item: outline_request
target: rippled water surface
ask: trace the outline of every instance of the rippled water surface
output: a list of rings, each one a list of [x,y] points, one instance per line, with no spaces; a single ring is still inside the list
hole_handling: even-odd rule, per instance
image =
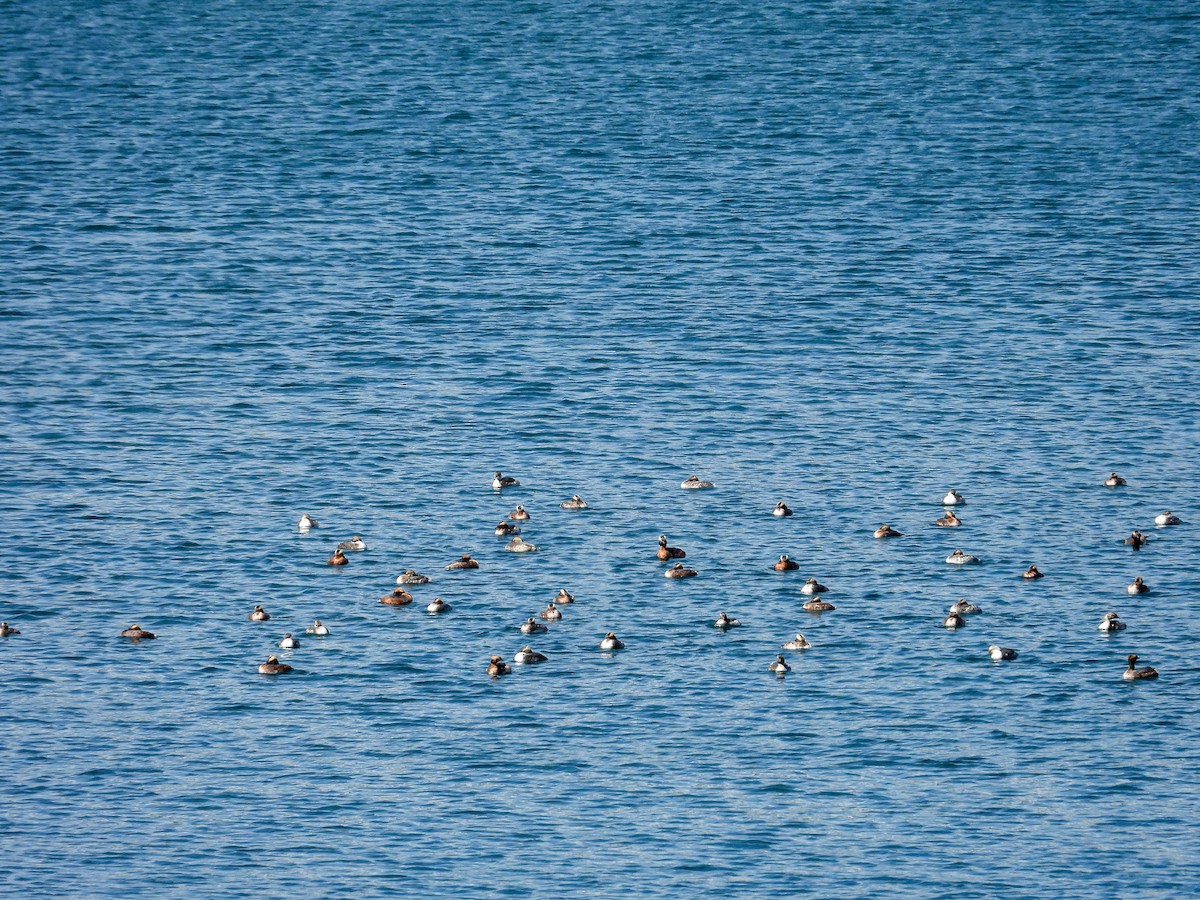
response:
[[[1,893],[66,897],[448,896],[1183,897],[1200,892],[1198,442],[1200,395],[1200,20],[1190,3],[442,3],[105,4],[14,0],[0,18],[0,529],[6,551],[0,614],[22,632],[0,640]],[[491,529],[520,502],[539,553],[507,554]],[[659,533],[685,549],[700,577],[668,581],[653,554]],[[527,638],[517,628],[565,587],[578,598],[546,634]],[[486,659],[529,643],[550,661],[489,681]],[[406,566],[433,576],[407,608],[377,603]],[[813,643],[779,680],[766,667],[797,630]],[[984,608],[956,633],[939,627],[947,605],[965,596]],[[934,527],[948,487],[967,495],[959,530]],[[334,544],[357,533],[370,545],[342,569],[324,565]],[[836,611],[806,614],[798,587],[814,575]],[[1120,673],[1134,651],[1163,677],[1131,686]],[[254,669],[274,650],[296,671],[271,680]],[[137,645],[116,636],[132,621],[159,635]],[[1111,637],[1095,627],[1110,608],[1130,625]],[[983,559],[971,568],[942,562],[958,546]],[[495,468],[521,479],[501,495],[488,487]],[[480,559],[478,572],[443,571],[462,552]],[[989,643],[1018,648],[1017,661],[992,664]],[[692,471],[717,483],[711,492],[678,488]],[[614,655],[596,649],[608,629],[628,644]],[[744,624],[723,635],[711,623],[722,609]],[[1152,535],[1141,552],[1120,543],[1136,527]],[[1152,517],[1170,507],[1184,524],[1156,530]],[[784,552],[802,564],[795,574],[770,571]],[[558,503],[578,492],[592,508],[568,513]],[[888,542],[870,537],[886,521],[906,534]],[[332,628],[325,639],[301,634],[318,616]],[[1153,591],[1131,598],[1124,586],[1140,574]],[[435,595],[455,608],[441,617],[423,611]],[[301,635],[300,650],[275,649],[286,631]],[[306,511],[322,525],[303,535],[294,523]]]

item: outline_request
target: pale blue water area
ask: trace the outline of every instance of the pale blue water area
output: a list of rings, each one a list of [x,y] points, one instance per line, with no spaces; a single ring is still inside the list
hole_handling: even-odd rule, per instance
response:
[[[5,550],[0,616],[22,632],[0,640],[0,894],[62,897],[684,897],[1168,898],[1200,894],[1200,553],[1200,297],[1200,17],[1191,3],[370,3],[109,3],[15,0],[0,4],[0,528]],[[520,502],[539,553],[507,554],[491,529]],[[433,576],[407,608],[377,603],[406,566]],[[486,662],[530,643],[550,660],[489,681]],[[578,598],[544,636],[518,632],[562,587]],[[700,576],[668,581],[653,554],[662,533]],[[813,643],[781,680],[766,668],[797,630]],[[804,578],[820,578],[837,610],[816,617],[800,609]],[[960,529],[934,527],[949,487],[966,495]],[[357,533],[370,545],[341,569],[324,564],[336,543]],[[1129,685],[1120,678],[1129,652],[1161,671],[1160,680]],[[984,608],[957,632],[939,623],[960,596]],[[296,671],[271,679],[255,669],[273,651]],[[159,636],[135,645],[117,637],[133,621]],[[488,485],[496,468],[522,481],[499,496]],[[971,568],[943,563],[958,546],[984,560]],[[478,572],[442,569],[464,551],[481,561]],[[1105,636],[1096,624],[1118,610],[1129,629]],[[1018,660],[992,664],[990,643],[1018,648]],[[711,492],[679,489],[691,472],[716,482]],[[608,629],[628,644],[614,655],[596,649]],[[722,609],[744,624],[722,635],[711,624]],[[1120,543],[1135,528],[1152,535],[1141,552]],[[784,552],[802,564],[795,574],[770,571]],[[885,521],[906,534],[888,542],[870,536]],[[437,595],[455,607],[438,618],[423,609]],[[328,638],[302,635],[315,617],[330,624]],[[276,649],[285,631],[301,635],[298,651]],[[1184,524],[1154,528],[1166,508]],[[559,509],[576,492],[591,509]],[[1135,575],[1153,591],[1126,595]]]

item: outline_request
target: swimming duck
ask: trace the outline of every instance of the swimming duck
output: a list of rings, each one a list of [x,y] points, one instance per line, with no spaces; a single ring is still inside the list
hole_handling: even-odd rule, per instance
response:
[[[426,611],[431,614],[440,614],[451,610],[453,606],[443,601],[440,597],[436,597],[426,606]]]
[[[982,612],[981,606],[966,601],[964,597],[958,601],[949,608],[949,612],[957,614],[961,616],[977,614]]]
[[[903,536],[901,532],[897,531],[888,524],[884,524],[874,531],[873,536],[876,538],[890,538]]]
[[[964,553],[961,549],[957,549],[946,558],[946,562],[950,564],[960,565],[971,564],[976,564],[980,562],[979,557]]]
[[[500,537],[520,534],[520,527],[507,521],[501,521],[494,529],[495,536]]]
[[[834,605],[824,601],[819,597],[814,597],[801,606],[805,611],[817,613],[827,611],[831,611],[837,609]]]
[[[535,651],[529,646],[524,646],[514,657],[514,662],[520,664],[533,664],[545,661],[549,658],[540,652]]]
[[[462,554],[460,558],[445,566],[445,570],[459,570],[478,569],[480,564],[468,554]]]
[[[1148,536],[1140,531],[1134,530],[1129,537],[1124,540],[1124,543],[1130,546],[1135,550],[1139,550],[1144,544],[1148,542]]]
[[[960,505],[965,504],[965,498],[956,490],[952,489],[942,498],[942,504],[947,506]]]
[[[518,504],[513,511],[506,517],[515,521],[527,521],[530,519],[530,515],[522,505]]]
[[[1026,571],[1022,573],[1021,577],[1030,580],[1038,579],[1044,577],[1044,573],[1040,572],[1036,565],[1030,565]]]
[[[495,471],[492,483],[493,489],[498,490],[508,487],[519,486],[520,482],[515,477],[509,476],[505,476],[499,471]]]
[[[1104,481],[1104,485],[1111,487],[1123,486],[1127,484],[1126,479],[1122,477],[1115,472],[1114,472]]]
[[[274,675],[285,674],[293,671],[293,667],[280,661],[277,656],[271,655],[266,661],[258,666],[258,673],[266,675]]]
[[[713,488],[715,485],[711,482],[700,479],[697,475],[692,474],[680,484],[681,488],[688,489],[700,489]]]
[[[313,528],[319,527],[317,520],[307,514],[303,514],[298,521],[298,528],[302,531],[307,531]]]
[[[1128,665],[1123,674],[1123,678],[1128,681],[1159,678],[1159,673],[1153,667],[1147,666],[1140,668],[1134,668],[1139,657],[1135,654],[1131,654],[1127,657]]]
[[[966,624],[966,619],[961,615],[952,611],[942,622],[943,626],[948,629],[955,629]]]
[[[1140,576],[1135,578],[1133,582],[1127,586],[1127,593],[1132,595],[1148,593],[1150,589]]]
[[[365,542],[360,536],[356,535],[349,539],[338,543],[338,549],[353,551],[362,551],[368,549]]]
[[[1182,521],[1168,510],[1157,516],[1154,521],[1156,526],[1171,526],[1180,524]]]
[[[5,621],[0,623],[0,637],[4,637],[12,635],[19,635],[21,632],[17,629],[9,625],[10,624]]]
[[[664,572],[664,576],[668,578],[686,578],[698,575],[697,570],[686,568],[680,563],[676,563]]]
[[[408,568],[396,578],[396,585],[417,585],[430,583],[430,577],[417,573],[413,569]]]
[[[778,561],[773,564],[773,569],[780,572],[798,570],[799,564],[791,559],[786,554],[780,556]]]
[[[782,501],[779,501],[772,511],[772,515],[779,517],[788,517],[793,515],[793,511]]]
[[[300,643],[291,633],[287,633],[279,643],[279,648],[287,650],[300,648]]]
[[[333,555],[327,560],[327,564],[331,566],[340,566],[347,565],[349,561],[342,549],[339,548],[334,550]]]
[[[565,589],[560,589],[555,598],[555,602],[561,604],[569,604],[574,602],[575,598]]]
[[[1012,648],[1006,648],[995,645],[990,645],[988,651],[990,658],[994,661],[1012,660],[1017,658],[1017,651]]]
[[[155,639],[155,634],[144,629],[138,624],[131,624],[128,628],[121,632],[121,637],[131,639],[136,641],[140,640]]]
[[[545,610],[539,613],[539,617],[548,621],[557,621],[562,619],[563,615],[559,608],[555,604],[554,602],[550,602]]]
[[[622,641],[617,638],[616,634],[612,632],[608,632],[599,644],[599,649],[608,651],[622,649],[626,646]]]
[[[573,495],[570,499],[563,501],[560,505],[561,508],[569,510],[580,510],[588,508],[588,504],[577,495]]]
[[[330,632],[329,628],[319,619],[315,619],[313,625],[306,627],[306,633],[315,636],[328,636]]]
[[[714,623],[714,627],[721,630],[725,630],[736,627],[741,625],[740,621],[729,617],[723,610],[718,616]]]
[[[534,552],[538,550],[537,546],[525,540],[518,535],[514,537],[505,545],[504,550],[511,552]]]
[[[521,633],[526,634],[542,633],[548,631],[548,627],[546,625],[536,621],[533,617],[529,617],[520,627]]]
[[[493,655],[490,660],[487,670],[487,674],[491,677],[495,678],[504,675],[511,674],[511,667],[498,655]]]
[[[791,667],[785,660],[781,653],[769,667],[769,671],[779,676],[783,676],[791,671]]]
[[[1106,613],[1097,629],[1106,632],[1113,632],[1125,630],[1127,626],[1124,622],[1120,621],[1117,612]]]
[[[811,576],[800,589],[801,594],[808,595],[814,595],[827,592],[828,588]]]
[[[962,520],[951,510],[946,510],[945,514],[935,521],[935,525],[942,527],[958,527],[962,525]]]
[[[782,649],[799,651],[812,648],[811,644],[801,633],[797,633],[795,639],[785,642],[781,645]]]
[[[252,611],[248,616],[249,620],[258,622],[261,621],[266,621],[271,618],[270,614],[260,605],[256,605]]]
[[[671,559],[678,559],[686,557],[686,552],[680,548],[667,546],[667,537],[661,534],[658,539],[658,548],[655,554],[659,560],[665,561]]]
[[[379,602],[386,605],[401,606],[410,604],[413,600],[413,595],[398,586],[390,593],[380,598]]]

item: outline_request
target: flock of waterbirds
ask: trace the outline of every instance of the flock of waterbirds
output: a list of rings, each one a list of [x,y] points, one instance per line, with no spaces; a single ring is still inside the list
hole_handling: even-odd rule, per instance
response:
[[[522,537],[520,522],[530,521],[529,512],[520,504],[493,529],[497,537],[511,537],[504,549],[513,552],[535,552],[539,548]],[[561,605],[572,604],[576,598],[564,588],[536,617],[530,616],[518,629],[525,636],[547,632],[549,623],[562,619]],[[405,588],[429,584],[433,579],[410,568],[398,575],[394,589],[378,601],[384,605],[405,606],[414,602],[413,594]],[[659,535],[656,559],[672,563],[663,574],[669,578],[695,577],[699,572],[677,561],[686,557],[685,549],[669,546],[666,535]],[[829,589],[811,576],[799,590],[808,597],[801,609],[816,614],[837,609],[819,596]],[[945,514],[933,523],[940,527],[959,527],[964,523],[954,510],[967,502],[964,496],[953,488],[942,499]],[[941,625],[950,630],[966,625],[966,617],[982,612],[979,606],[962,599],[951,605]],[[349,564],[347,553],[368,549],[363,537],[356,535],[339,543],[326,563],[332,567]],[[1138,655],[1129,654],[1123,679],[1135,681],[1158,678],[1159,673],[1152,666],[1137,667]],[[274,676],[292,672],[292,667],[272,654],[257,667],[260,674]],[[545,662],[549,657],[526,645],[514,655],[513,663],[523,665]],[[485,671],[493,679],[512,672],[512,667],[501,654],[492,655]],[[154,639],[156,635],[134,622],[119,635],[133,642]],[[1098,627],[1101,632],[1118,632],[1126,629],[1117,612],[1107,612]],[[1016,660],[1018,650],[991,644],[986,651],[995,662]],[[497,492],[521,485],[518,479],[495,471],[490,487]],[[613,652],[626,647],[615,632],[607,632],[597,646],[603,652]],[[479,569],[479,563],[468,553],[444,566],[449,571]],[[944,560],[947,564],[970,565],[981,563],[979,558],[957,549]],[[687,491],[715,488],[715,484],[692,474],[679,485]],[[800,652],[812,648],[812,644],[799,632],[794,638],[780,645],[783,650]],[[741,626],[739,621],[721,611],[713,624],[721,632]],[[781,678],[792,670],[782,652],[767,668]],[[1149,541],[1148,535],[1136,529],[1123,541],[1137,551]],[[800,565],[784,553],[773,566],[776,572],[798,571]],[[437,596],[424,607],[433,616],[450,611],[453,607]],[[1153,519],[1158,528],[1182,524],[1180,518],[1166,510]],[[589,505],[577,494],[559,504],[565,510],[586,510]],[[886,523],[875,530],[872,537],[882,540],[904,536]],[[318,618],[306,630],[307,635],[322,637],[330,634],[329,627]],[[1126,589],[1129,595],[1145,594],[1151,589],[1139,575]],[[298,529],[305,534],[320,525],[307,512],[298,519]],[[272,618],[262,605],[256,605],[248,615],[249,621],[264,622]],[[288,632],[277,644],[282,650],[298,650],[301,642]],[[1127,480],[1114,472],[1103,483],[1107,488],[1125,487]],[[0,638],[22,634],[20,630],[5,621],[0,622]],[[773,516],[786,517],[794,513],[782,500],[770,511]],[[1045,577],[1034,564],[1021,574],[1026,580]]]

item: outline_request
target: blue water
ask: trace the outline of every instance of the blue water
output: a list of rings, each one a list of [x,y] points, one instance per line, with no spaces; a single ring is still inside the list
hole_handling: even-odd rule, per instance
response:
[[[54,897],[478,896],[1111,898],[1193,896],[1200,892],[1198,440],[1200,436],[1200,16],[1189,2],[937,3],[532,2],[171,4],[12,0],[0,16],[0,461],[1,615],[23,633],[0,640],[0,893]],[[333,633],[281,655],[296,671],[273,680],[254,671],[282,637],[321,617]],[[520,502],[539,553],[506,554],[491,528]],[[578,598],[546,635],[524,638],[516,628],[565,586]],[[528,643],[551,659],[491,682],[486,660]],[[406,566],[434,576],[408,608],[377,603]],[[701,575],[668,581],[652,553],[664,532]],[[779,680],[766,667],[797,630],[815,645]],[[805,614],[797,588],[811,574],[830,586],[831,614]],[[939,627],[947,605],[965,596],[985,610],[956,633]],[[950,486],[966,494],[962,529],[933,527]],[[324,565],[333,545],[355,533],[370,545],[341,570]],[[1131,686],[1119,676],[1131,651],[1163,677]],[[116,637],[132,621],[159,635],[136,646]],[[499,496],[488,484],[497,467],[523,483]],[[1109,637],[1095,627],[1110,608],[1130,627]],[[984,559],[976,568],[943,564],[956,546]],[[464,551],[481,560],[475,573],[441,569]],[[1016,662],[991,664],[990,642],[1018,648]],[[717,482],[713,492],[679,490],[691,472]],[[1134,527],[1153,534],[1140,553],[1120,543]],[[744,622],[726,635],[710,627],[721,609]],[[608,629],[629,645],[611,656],[596,649]],[[1152,517],[1169,507],[1185,524],[1155,530]],[[769,570],[781,552],[802,563],[794,575]],[[439,618],[422,610],[438,594],[455,607]],[[1154,589],[1135,599],[1123,587],[1138,574]],[[1016,577],[1032,562],[1048,574],[1033,584]],[[884,521],[906,537],[872,540]],[[558,509],[575,492],[593,508]],[[1129,486],[1100,486],[1115,469]]]

